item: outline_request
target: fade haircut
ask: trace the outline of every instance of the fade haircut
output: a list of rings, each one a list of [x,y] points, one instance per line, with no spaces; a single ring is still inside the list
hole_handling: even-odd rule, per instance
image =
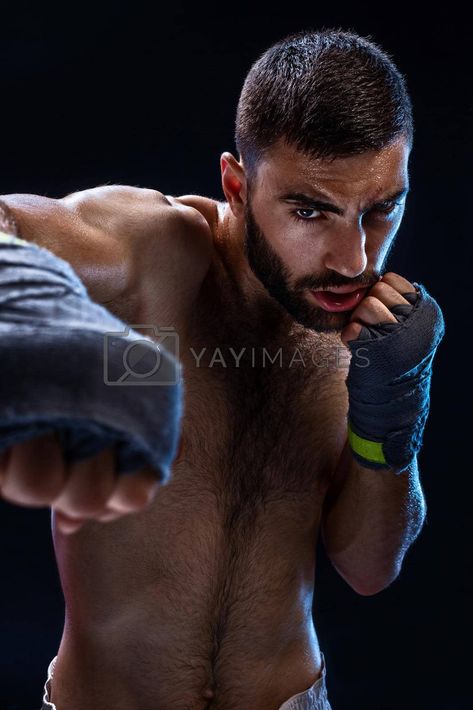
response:
[[[412,147],[413,133],[412,107],[404,79],[389,55],[370,39],[361,37],[354,32],[337,29],[318,31],[310,30],[292,34],[274,44],[259,57],[247,74],[238,102],[235,130],[235,143],[249,179],[255,178],[258,162],[280,138],[310,157],[331,159],[359,154],[369,150],[379,150],[403,135]]]

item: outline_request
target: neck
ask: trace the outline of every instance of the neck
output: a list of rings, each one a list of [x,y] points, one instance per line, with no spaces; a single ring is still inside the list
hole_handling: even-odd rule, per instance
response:
[[[243,221],[235,216],[227,203],[220,203],[217,237],[218,250],[220,254],[220,258],[233,284],[238,305],[238,312],[241,317],[251,322],[253,331],[259,333],[259,337],[264,341],[278,339],[282,333],[288,333],[293,327],[295,322],[287,312],[268,292],[260,280],[256,277],[249,264],[244,250],[245,234],[245,225]]]
[[[219,203],[219,224],[217,237],[227,269],[231,274],[234,281],[248,303],[258,303],[263,304],[267,307],[271,305],[279,307],[261,282],[255,275],[250,266],[245,251],[245,237],[246,233],[244,220],[235,216],[228,203]]]

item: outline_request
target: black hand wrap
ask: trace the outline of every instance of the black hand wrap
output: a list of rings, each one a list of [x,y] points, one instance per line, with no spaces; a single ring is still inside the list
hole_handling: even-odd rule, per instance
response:
[[[132,329],[90,298],[84,286],[70,265],[48,250],[0,232],[0,452],[20,442],[54,431],[62,447],[66,463],[72,463],[90,457],[107,448],[115,448],[117,473],[128,473],[149,465],[161,482],[167,481],[177,448],[182,410],[182,388],[179,362],[169,351]],[[139,362],[141,372],[152,372],[159,365],[154,379],[124,379],[127,355]],[[132,382],[141,386],[124,386]]]
[[[414,282],[417,292],[401,294],[410,304],[395,305],[389,308],[399,322],[363,327],[358,338],[348,342],[352,357],[346,382],[349,395],[348,425],[349,441],[354,457],[365,467],[375,469],[390,468],[400,472],[409,465],[421,447],[423,432],[429,411],[429,396],[433,357],[445,331],[445,325],[440,307],[422,285]]]

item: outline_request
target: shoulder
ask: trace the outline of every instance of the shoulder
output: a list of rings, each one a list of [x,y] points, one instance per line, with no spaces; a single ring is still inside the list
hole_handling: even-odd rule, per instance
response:
[[[211,260],[212,238],[210,225],[201,212],[191,205],[156,190],[122,185],[106,185],[70,194],[60,201],[81,226],[83,234],[88,234],[87,242],[94,241],[101,245],[107,260],[118,255],[128,263],[129,288],[134,289],[137,279],[141,280],[147,274],[155,278],[156,272],[173,271],[177,277],[179,271],[192,271],[193,280],[198,279],[205,273]]]
[[[123,185],[105,185],[70,194],[58,201],[90,228],[118,237],[133,244],[149,237],[158,236],[163,239],[172,231],[173,237],[180,233],[184,234],[187,238],[194,234],[196,243],[211,243],[211,227],[202,210],[197,209],[197,204],[184,198],[168,196],[157,190]]]
[[[166,195],[165,198],[169,200],[177,207],[190,208],[193,212],[197,212],[200,216],[204,218],[212,233],[216,231],[218,223],[218,209],[219,203],[214,199],[198,195],[187,195],[175,197]]]
[[[162,196],[171,206],[171,218],[174,222],[174,226],[177,231],[181,231],[184,243],[194,254],[197,250],[202,257],[210,262],[214,246],[214,240],[218,222],[218,205],[215,200],[197,195],[189,195],[174,197],[167,194]]]

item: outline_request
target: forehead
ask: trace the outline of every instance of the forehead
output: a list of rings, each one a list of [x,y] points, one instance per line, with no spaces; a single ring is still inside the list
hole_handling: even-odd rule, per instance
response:
[[[400,189],[408,185],[408,167],[409,147],[405,139],[401,138],[377,151],[368,151],[359,155],[331,160],[311,157],[303,154],[292,146],[282,142],[275,144],[259,164],[256,183],[260,189],[276,192],[291,190],[298,191],[321,189],[334,195],[345,197],[370,196],[374,198],[385,191]]]

